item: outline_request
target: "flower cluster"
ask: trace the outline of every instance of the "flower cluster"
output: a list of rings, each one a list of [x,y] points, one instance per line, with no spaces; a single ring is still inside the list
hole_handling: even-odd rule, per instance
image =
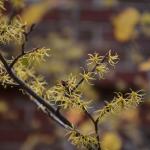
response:
[[[140,90],[139,92],[131,91],[132,92],[128,93],[126,98],[124,97],[123,96],[121,93],[117,93],[117,96],[113,98],[115,99],[111,100],[113,101],[109,103],[101,109],[97,111],[99,121],[103,121],[104,120],[108,117],[114,114],[116,114],[124,110],[129,108],[133,108],[137,106],[141,101],[142,103],[143,96],[144,95],[140,93]]]
[[[24,81],[29,81],[27,80],[31,77],[34,77],[35,72],[34,69],[25,65],[24,64],[22,61],[18,61],[14,66],[14,70],[17,76]]]
[[[22,57],[21,57],[20,61],[22,61],[24,65],[28,66],[32,66],[34,64],[32,63],[37,64],[38,63],[39,64],[43,61],[45,61],[45,58],[50,56],[50,49],[44,48],[45,47],[41,48],[33,49],[33,50],[28,52]]]
[[[12,41],[18,44],[21,44],[24,40],[25,27],[25,23],[23,23],[20,17],[15,17],[14,19],[10,20],[5,16],[1,16],[0,23],[0,42],[4,44],[6,44],[12,42]]]
[[[98,142],[97,139],[95,136],[89,135],[83,135],[80,133],[74,130],[72,131],[71,131],[68,133],[69,137],[69,139],[72,143],[73,144],[77,146],[78,148],[88,150],[93,150],[98,149],[99,140]]]
[[[102,61],[103,57],[104,56],[101,56],[97,53],[93,53],[95,54],[88,54],[89,58],[87,61],[88,62],[88,66],[89,65],[95,64],[93,65],[98,64]]]
[[[44,97],[45,92],[47,88],[47,86],[46,88],[47,84],[43,77],[41,76],[36,75],[36,73],[34,69],[34,67],[32,67],[29,65],[30,66],[26,65],[26,64],[21,58],[14,66],[14,70],[17,76],[18,77],[22,80],[37,94],[42,97]]]
[[[110,49],[108,56],[108,63],[113,66],[114,66],[118,63],[119,59],[118,54],[116,53],[113,55],[111,50]]]
[[[78,90],[73,90],[77,83],[76,82],[76,77],[75,77],[71,75],[70,75],[66,81],[61,81],[53,87],[46,91],[45,98],[51,102],[56,104],[60,107],[64,109],[70,108],[74,108],[87,109],[88,106],[87,106],[89,102],[83,101],[82,99],[82,95],[80,91]]]
[[[103,63],[99,65],[96,67],[96,73],[98,74],[99,78],[100,79],[104,79],[104,77],[109,70],[109,68],[108,68],[106,63]]]
[[[14,83],[10,76],[8,74],[1,62],[0,63],[0,83],[5,87],[9,84],[13,84]]]
[[[44,95],[46,91],[47,82],[46,82],[42,76],[35,76],[33,80],[32,80],[28,83],[30,88],[37,94],[42,97],[44,97]]]
[[[90,82],[96,79],[95,78],[94,76],[96,74],[94,72],[86,71],[84,70],[86,69],[83,69],[83,73],[80,73],[81,77],[89,84],[92,84]]]
[[[88,83],[91,84],[91,81],[95,80],[98,75],[99,79],[103,79],[109,70],[109,66],[113,66],[113,67],[117,64],[119,59],[117,54],[112,54],[112,53],[111,49],[108,54],[104,56],[100,56],[98,53],[90,54],[89,55],[89,59],[87,61],[87,68],[89,69],[85,70],[84,68],[83,73],[80,74],[83,79]]]

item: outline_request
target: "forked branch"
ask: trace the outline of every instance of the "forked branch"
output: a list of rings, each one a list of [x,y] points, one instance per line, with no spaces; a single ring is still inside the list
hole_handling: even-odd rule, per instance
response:
[[[50,117],[62,126],[67,129],[72,128],[73,128],[72,124],[61,114],[56,111],[58,110],[55,110],[55,108],[51,106],[48,102],[41,97],[36,94],[27,84],[26,86],[26,83],[19,78],[17,77],[12,68],[8,65],[7,60],[3,57],[1,53],[0,54],[0,59],[4,66],[7,72],[12,79],[25,91],[32,96],[35,100],[35,101],[39,102],[37,103],[41,105],[46,108],[45,109],[45,110]]]

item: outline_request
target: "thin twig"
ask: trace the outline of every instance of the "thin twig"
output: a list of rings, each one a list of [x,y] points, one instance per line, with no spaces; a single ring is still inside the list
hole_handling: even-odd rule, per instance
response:
[[[73,88],[71,92],[73,92],[83,83],[85,79],[83,78],[81,78],[74,88]],[[104,56],[100,63],[103,63],[108,55],[109,52],[107,52]],[[93,68],[91,71],[91,72],[95,72],[96,68],[99,64],[98,62]]]
[[[19,87],[19,84],[13,83],[7,83],[7,86],[12,87]],[[0,84],[2,84],[1,81]]]
[[[16,11],[13,10],[11,14],[10,15],[8,24],[10,25],[12,21],[16,15]]]
[[[27,32],[28,33],[24,32],[25,39],[22,45],[21,46],[21,54],[16,57],[10,65],[10,68],[12,68],[17,61],[22,57],[25,55],[30,53],[36,50],[38,48],[31,50],[33,51],[25,52],[25,46],[28,41],[28,37],[31,33],[33,30],[35,26],[35,24],[33,24],[32,26],[31,24],[30,30]]]
[[[100,143],[99,144],[100,139],[98,131],[98,119],[95,120],[92,115],[88,112],[89,111],[84,108],[84,110],[83,108],[84,112],[87,116],[93,123],[95,130],[95,132],[98,144],[98,150],[101,150]]]
[[[28,38],[31,33],[33,30],[35,26],[35,24],[32,24],[28,32],[24,32],[24,34],[25,40],[21,46],[21,53],[24,54],[25,52],[25,46],[28,41]]]
[[[10,68],[14,68],[13,67],[19,59],[28,54],[32,53],[37,50],[38,50],[38,48],[34,48],[33,50],[26,52],[22,53],[15,58],[10,65]]]
[[[100,142],[99,144],[100,139],[98,131],[99,130],[98,127],[98,120],[96,120],[94,124],[95,128],[96,137],[98,142],[98,150],[102,150],[101,149]]]
[[[95,121],[93,117],[88,111],[88,109],[87,111],[84,107],[83,110],[87,117],[94,123],[95,123]]]

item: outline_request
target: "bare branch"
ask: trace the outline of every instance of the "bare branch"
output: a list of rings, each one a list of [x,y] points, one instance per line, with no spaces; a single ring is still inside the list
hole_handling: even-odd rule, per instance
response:
[[[30,87],[26,85],[26,83],[16,76],[14,72],[10,67],[5,59],[1,54],[0,52],[0,59],[4,66],[7,71],[7,72],[10,76],[16,83],[20,85],[20,87],[28,93],[41,105],[45,107],[48,111],[47,111],[50,117],[62,126],[67,129],[72,128],[73,128],[72,124],[62,115],[53,107],[45,100],[41,97],[36,94]]]
[[[25,46],[28,41],[28,38],[31,33],[33,30],[35,26],[35,24],[32,24],[28,32],[24,32],[25,40],[21,46],[21,50],[22,56],[25,52]]]
[[[15,58],[10,65],[10,68],[14,68],[13,67],[20,58],[24,56],[37,50],[38,50],[38,48],[34,48],[33,50],[26,52],[22,53]]]
[[[94,124],[95,128],[96,137],[98,142],[98,150],[102,150],[101,149],[100,142],[99,144],[100,139],[98,131],[99,131],[98,126],[98,120],[96,120]]]

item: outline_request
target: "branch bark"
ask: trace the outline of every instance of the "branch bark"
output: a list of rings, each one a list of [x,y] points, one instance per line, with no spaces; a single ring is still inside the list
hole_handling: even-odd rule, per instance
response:
[[[17,77],[12,68],[8,65],[7,60],[3,57],[1,53],[0,54],[0,59],[4,66],[7,72],[14,81],[24,90],[29,94],[40,104],[45,107],[49,116],[58,123],[66,129],[72,129],[73,127],[71,123],[61,114],[45,100],[41,97],[36,94],[27,84],[26,86],[26,83],[19,78]]]

